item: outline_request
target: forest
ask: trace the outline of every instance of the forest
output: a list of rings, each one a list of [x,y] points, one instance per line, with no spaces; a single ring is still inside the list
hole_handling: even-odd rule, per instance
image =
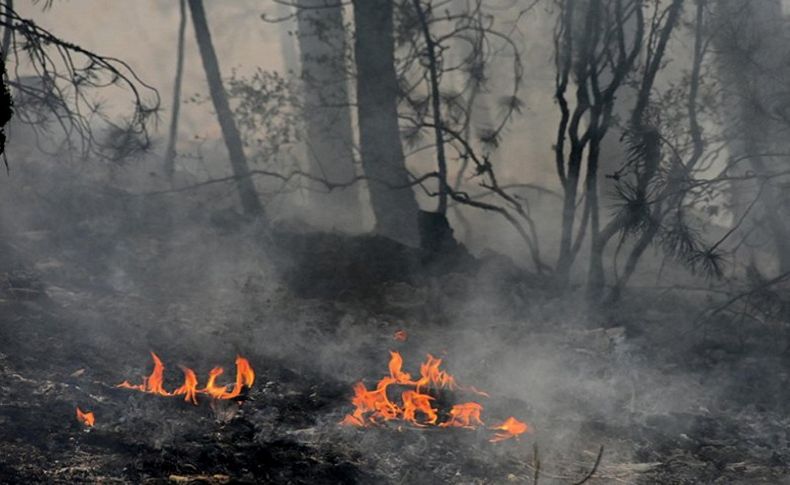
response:
[[[790,484],[790,0],[137,0],[0,0],[0,484],[257,484]]]

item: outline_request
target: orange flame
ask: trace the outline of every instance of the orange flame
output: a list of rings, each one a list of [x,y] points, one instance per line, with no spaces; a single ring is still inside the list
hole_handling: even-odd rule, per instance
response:
[[[235,362],[237,371],[235,384],[232,392],[228,399],[237,397],[245,391],[243,390],[251,388],[254,383],[255,378],[255,374],[248,360],[238,355]]]
[[[184,395],[184,401],[197,405],[197,393],[207,394],[215,399],[233,399],[239,396],[254,384],[255,373],[248,360],[240,356],[236,357],[236,379],[232,389],[228,392],[228,385],[220,385],[216,383],[217,379],[225,370],[221,367],[216,367],[211,370],[206,385],[203,389],[198,389],[198,381],[196,373],[191,368],[183,367],[184,379],[183,385],[178,388],[171,393],[164,389],[164,372],[165,368],[161,360],[155,353],[150,352],[154,362],[154,368],[150,376],[143,378],[143,383],[136,385],[130,384],[127,380],[116,386],[162,396],[169,396]]]
[[[368,390],[362,381],[355,384],[352,404],[356,407],[351,414],[347,414],[339,424],[358,427],[374,426],[382,423],[399,419],[414,426],[421,427],[433,426],[475,429],[484,425],[482,418],[483,406],[476,402],[468,402],[454,405],[449,412],[449,419],[439,423],[440,413],[435,406],[436,398],[429,392],[444,389],[460,389],[488,397],[487,394],[473,387],[461,387],[452,375],[441,369],[442,360],[429,354],[426,360],[420,367],[420,378],[414,381],[410,374],[403,370],[403,357],[397,352],[391,351],[388,365],[389,375],[380,379],[373,390]],[[511,417],[500,425],[491,429],[498,431],[490,441],[501,441],[521,434],[528,431],[527,425]],[[399,402],[393,402],[388,394],[395,387],[409,387],[401,393]]]
[[[224,373],[224,369],[220,367],[216,367],[211,370],[209,376],[206,386],[202,391],[217,399],[232,399],[238,397],[247,388],[251,387],[254,382],[255,377],[254,372],[247,359],[237,356],[236,363],[237,372],[234,386],[231,391],[227,391],[227,385],[217,385],[216,382],[217,377]]]
[[[431,407],[431,402],[435,398],[426,394],[421,394],[415,391],[407,390],[402,393],[403,408],[402,415],[403,420],[421,427],[423,424],[418,423],[416,414],[419,410],[427,419],[425,424],[435,425],[438,419],[437,410]]]
[[[406,331],[404,330],[397,330],[393,335],[393,339],[400,342],[404,342],[408,339],[408,335]]]
[[[93,412],[87,411],[89,412],[83,412],[78,406],[76,409],[76,415],[78,422],[79,422],[88,427],[93,427],[95,422],[95,417]]]
[[[483,408],[480,404],[473,402],[454,405],[450,412],[450,420],[441,424],[442,427],[460,427],[472,429],[484,425],[483,421],[481,419],[481,413]]]
[[[438,369],[443,361],[428,354],[426,362],[420,365],[420,370],[421,378],[417,383],[417,389],[428,386],[451,390],[456,389],[457,385],[454,377],[446,372]]]
[[[197,405],[197,390],[198,380],[195,373],[192,369],[185,367],[181,367],[184,374],[184,384],[172,393],[174,395],[184,395],[184,402],[192,402],[192,404]]]
[[[512,438],[517,437],[522,434],[528,432],[529,428],[527,424],[518,420],[511,416],[499,425],[492,427],[491,429],[499,432],[495,433],[494,437],[489,440],[492,443],[506,440]]]
[[[164,396],[170,396],[171,394],[164,390],[163,385],[164,366],[160,358],[153,352],[150,353],[154,362],[154,368],[151,374],[147,377],[143,377],[143,383],[138,385],[133,385],[126,381],[123,382],[116,387],[126,388]]]
[[[224,369],[221,367],[215,367],[211,369],[207,383],[205,387],[201,392],[207,393],[212,397],[216,399],[222,399],[226,391],[226,386],[219,386],[215,384],[217,377],[224,373]]]
[[[411,375],[402,371],[403,360],[401,356],[398,352],[391,351],[390,354],[391,356],[390,361],[388,366],[391,378],[396,382],[403,384],[411,384]]]

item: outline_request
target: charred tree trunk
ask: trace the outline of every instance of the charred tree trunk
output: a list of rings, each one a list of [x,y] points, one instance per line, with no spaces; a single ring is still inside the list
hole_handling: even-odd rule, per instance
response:
[[[420,0],[413,0],[413,4],[419,20],[426,47],[429,77],[436,149],[437,165],[439,180],[439,199],[437,212],[444,216],[447,210],[447,165],[444,144],[443,123],[441,113],[441,101],[439,71],[435,42],[431,34],[426,12],[423,8]]]
[[[4,29],[3,35],[2,46],[2,53],[1,55],[4,66],[9,54],[12,34],[12,28],[10,24]],[[6,0],[5,5],[5,9],[6,13],[13,12],[13,0]],[[9,19],[9,23],[11,22]]]
[[[580,3],[573,0],[567,0],[562,3],[559,22],[561,27],[555,40],[557,76],[555,96],[561,112],[561,116],[554,148],[558,175],[563,189],[563,204],[561,220],[561,232],[558,258],[555,273],[559,286],[566,287],[570,281],[570,272],[577,252],[574,248],[573,232],[576,219],[578,189],[585,147],[587,142],[585,137],[580,135],[582,120],[591,106],[586,84],[589,76],[587,65],[593,46],[592,39],[596,26],[587,4],[582,5],[582,16],[576,10]],[[571,112],[566,94],[571,81],[577,85],[576,94],[576,105]],[[585,19],[581,28],[577,29],[580,17]],[[586,227],[586,220],[582,220],[581,229]],[[582,236],[582,232],[576,239],[581,244]],[[564,151],[569,148],[567,159]]]
[[[180,110],[180,102],[183,72],[186,19],[186,0],[180,0],[180,17],[178,33],[177,50],[177,58],[175,78],[174,82],[172,108],[168,142],[164,163],[164,172],[172,186],[176,153],[176,144],[178,133],[178,126]]]
[[[189,7],[203,64],[205,70],[211,97],[229,154],[232,169],[236,180],[243,209],[246,214],[257,217],[265,216],[264,208],[259,199],[253,182],[250,176],[249,166],[244,152],[241,138],[228,103],[227,96],[223,86],[219,65],[212,42],[202,0],[189,0]]]
[[[347,79],[346,56],[347,51],[342,6],[339,0],[335,4],[324,0],[298,0],[297,5],[298,36],[300,53],[302,88],[306,126],[306,149],[310,172],[316,176],[335,182],[344,182],[352,179],[356,174],[354,163],[353,136]],[[353,185],[342,190],[327,194],[311,192],[311,206],[322,213],[320,217],[336,227],[348,230],[361,230],[361,211],[358,185]]]
[[[414,193],[409,184],[410,180],[401,143],[397,112],[398,88],[394,65],[393,0],[353,0],[356,33],[355,48],[355,58],[357,73],[357,99],[362,163],[365,174],[370,179],[369,190],[378,233],[410,245],[418,244],[417,216],[418,207]]]
[[[6,126],[10,121],[13,115],[13,100],[8,89],[6,82],[6,68],[5,55],[8,44],[4,44],[0,50],[0,154],[3,158],[6,170],[8,170],[8,164],[6,160],[5,153],[6,136],[5,131]]]

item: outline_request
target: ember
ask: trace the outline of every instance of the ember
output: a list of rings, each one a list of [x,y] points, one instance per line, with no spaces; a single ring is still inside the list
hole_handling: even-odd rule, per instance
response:
[[[474,429],[484,425],[481,415],[484,407],[476,402],[467,402],[454,405],[448,412],[449,418],[440,423],[440,410],[433,406],[437,398],[430,393],[439,390],[463,390],[487,397],[487,394],[472,387],[460,387],[454,377],[440,368],[442,360],[429,354],[426,360],[420,367],[420,378],[414,381],[410,374],[402,370],[403,362],[402,356],[398,352],[390,351],[391,357],[388,365],[390,374],[379,380],[374,390],[368,390],[361,381],[354,386],[354,396],[351,403],[356,407],[351,414],[346,415],[340,424],[361,427],[368,427],[378,425],[389,421],[400,420],[417,427],[437,426],[442,428],[451,427]],[[530,430],[526,424],[511,417],[500,425],[490,428],[497,432],[490,441],[496,442],[516,437]],[[398,388],[409,387],[400,394],[400,402],[393,402],[388,395],[388,390],[393,385]]]
[[[394,340],[401,342],[405,342],[408,338],[408,333],[404,330],[397,330],[393,335]]]
[[[88,427],[93,427],[95,422],[95,417],[93,412],[87,411],[89,412],[83,412],[78,406],[76,409],[76,416],[78,421]]]
[[[232,389],[228,390],[229,385],[217,384],[217,380],[224,372],[223,367],[216,367],[211,370],[206,384],[204,388],[199,389],[197,376],[193,369],[186,367],[181,367],[184,377],[183,385],[171,392],[164,389],[164,372],[165,368],[161,360],[155,353],[150,352],[154,363],[154,368],[151,374],[144,378],[141,384],[132,384],[125,380],[115,387],[130,389],[162,396],[184,396],[184,401],[197,405],[197,394],[207,394],[214,399],[232,400],[240,398],[253,385],[255,378],[255,374],[248,360],[240,356],[236,357],[236,379]]]

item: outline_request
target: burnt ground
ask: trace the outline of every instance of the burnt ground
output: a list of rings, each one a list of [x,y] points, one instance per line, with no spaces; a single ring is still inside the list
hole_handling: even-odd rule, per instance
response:
[[[685,290],[646,288],[629,292],[621,306],[593,314],[584,309],[576,292],[559,298],[542,277],[519,271],[507,258],[491,255],[450,271],[423,270],[423,255],[378,238],[280,231],[271,237],[231,212],[214,213],[201,207],[171,208],[160,200],[73,188],[49,191],[44,202],[34,193],[26,202],[48,207],[22,219],[4,220],[0,341],[0,483],[534,483],[536,450],[540,461],[540,483],[575,483],[591,469],[600,445],[605,449],[591,483],[790,483],[789,388],[787,341],[784,326],[744,320],[701,323],[694,318],[716,297]],[[534,431],[521,439],[489,444],[489,431],[388,428],[358,430],[337,425],[350,408],[351,386],[361,378],[369,384],[385,374],[389,349],[401,350],[411,372],[426,353],[440,355],[459,380],[490,392],[484,404],[489,422],[513,415],[528,422]],[[250,360],[258,376],[244,404],[201,405],[114,388],[124,378],[136,382],[150,371],[150,350],[163,357],[169,390],[181,383],[177,363],[193,367],[202,378],[216,364],[231,372],[237,352]],[[75,406],[95,412],[97,424],[89,430],[75,421]],[[406,342],[394,341],[392,334],[403,328],[410,335]]]

